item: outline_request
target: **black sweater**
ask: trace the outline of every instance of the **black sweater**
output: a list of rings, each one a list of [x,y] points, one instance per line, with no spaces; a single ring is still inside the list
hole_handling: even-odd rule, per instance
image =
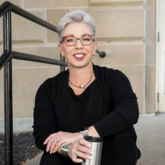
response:
[[[109,113],[104,117],[98,120],[93,124],[99,135],[103,138],[110,137],[116,134],[126,130],[130,128],[132,136],[136,139],[136,135],[133,128],[133,124],[137,123],[138,118],[139,114],[136,95],[133,92],[129,81],[127,77],[121,72],[117,70],[110,69],[93,65],[93,67],[96,79],[96,83],[98,90],[105,101],[108,108]],[[69,74],[68,70],[63,72],[52,78],[47,79],[39,88],[36,95],[34,113],[34,134],[35,140],[37,147],[45,151],[47,147],[43,143],[48,136],[53,133],[60,131],[66,131],[64,125],[67,118],[67,111],[69,98],[68,83],[68,78]],[[88,118],[85,120],[89,120]]]

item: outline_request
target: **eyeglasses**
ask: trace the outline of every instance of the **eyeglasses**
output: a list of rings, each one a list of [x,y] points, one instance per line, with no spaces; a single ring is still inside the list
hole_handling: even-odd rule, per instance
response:
[[[81,44],[87,46],[91,44],[94,40],[94,36],[92,35],[85,35],[80,38],[77,38],[73,36],[66,36],[62,38],[62,42],[60,43],[64,42],[67,46],[72,46],[76,45],[78,39],[79,41],[80,39]]]

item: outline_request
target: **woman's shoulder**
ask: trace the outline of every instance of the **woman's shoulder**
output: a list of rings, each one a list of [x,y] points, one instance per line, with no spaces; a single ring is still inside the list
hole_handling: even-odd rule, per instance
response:
[[[40,88],[43,89],[52,90],[56,85],[59,80],[62,81],[63,81],[64,78],[65,80],[68,74],[68,70],[64,71],[59,73],[55,76],[48,78],[42,83],[41,84],[39,88],[40,90]]]
[[[103,66],[94,65],[94,69],[96,73],[98,76],[99,77],[103,78],[107,80],[111,80],[115,78],[116,80],[116,78],[118,79],[125,78],[123,77],[127,78],[127,76],[121,71],[117,69],[111,68],[110,68]]]

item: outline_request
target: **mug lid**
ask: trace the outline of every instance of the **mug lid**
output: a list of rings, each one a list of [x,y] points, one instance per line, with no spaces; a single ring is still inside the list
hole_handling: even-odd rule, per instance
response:
[[[95,137],[90,136],[86,136],[85,138],[84,136],[84,139],[90,142],[103,142],[103,138]]]

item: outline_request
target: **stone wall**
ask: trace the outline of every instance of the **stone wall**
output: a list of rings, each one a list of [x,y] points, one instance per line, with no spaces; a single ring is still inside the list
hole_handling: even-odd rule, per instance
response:
[[[149,18],[155,15],[155,11],[151,9],[155,8],[154,0],[127,0],[61,0],[62,1],[54,0],[12,0],[10,1],[31,13],[43,19],[56,26],[58,22],[66,12],[76,9],[82,9],[93,16],[96,24],[96,37],[98,44],[98,50],[106,52],[106,57],[102,59],[96,54],[93,58],[94,65],[95,64],[112,68],[119,69],[127,75],[138,98],[138,101],[140,114],[149,113],[154,113],[154,87],[153,89],[154,84],[149,84],[148,79],[154,79],[154,43],[149,40],[154,38],[150,34],[154,32],[154,20],[151,21]],[[35,94],[40,84],[49,77],[55,76],[60,70],[58,66],[49,65],[38,63],[15,60],[13,60],[13,100],[14,118],[32,118],[33,114],[34,100]],[[57,46],[58,42],[58,38],[57,34],[23,18],[15,14],[12,14],[12,26],[13,50],[52,58],[59,59],[59,51]],[[3,95],[3,72],[1,69],[0,74],[0,118],[3,118],[4,114]],[[3,52],[2,41],[3,34],[2,29],[2,24],[0,24],[0,55]],[[4,1],[0,0],[1,5]],[[152,53],[152,61],[150,58]],[[0,21],[2,23],[2,17]]]

